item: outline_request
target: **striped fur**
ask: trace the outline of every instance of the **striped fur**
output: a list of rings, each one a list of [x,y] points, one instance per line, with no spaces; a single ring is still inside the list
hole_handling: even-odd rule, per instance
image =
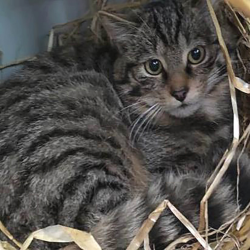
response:
[[[109,38],[109,43],[100,43],[88,42],[64,48],[40,55],[34,61],[27,63],[24,69],[0,86],[0,219],[20,242],[32,231],[54,224],[60,224],[92,232],[104,250],[124,250],[150,212],[164,199],[168,199],[175,205],[197,226],[200,200],[204,194],[206,181],[230,142],[232,129],[232,113],[224,60],[221,54],[213,27],[208,15],[204,15],[206,8],[202,0],[195,1],[165,0],[153,2],[128,15],[129,22],[123,22],[114,18],[101,17]],[[210,226],[217,228],[235,214],[237,208],[236,189],[237,175],[235,171],[237,163],[236,158],[222,183],[212,197],[209,203]],[[162,250],[168,243],[187,231],[170,212],[166,211],[150,233],[150,243],[157,250]],[[244,155],[241,159],[242,174],[240,178],[240,205],[245,208],[250,199],[248,192],[250,178],[248,157]],[[200,43],[207,47],[207,59],[200,66],[192,67],[183,63],[187,50]],[[146,76],[143,65],[149,58],[161,57],[165,68],[159,77]],[[178,103],[170,95],[170,89],[185,82],[189,89],[185,106]],[[36,241],[30,249],[58,250],[58,245],[49,244]],[[236,41],[232,35],[230,40],[226,40],[233,57]],[[223,28],[225,34],[233,32],[227,23]],[[5,240],[4,236],[0,233],[0,240]]]
[[[0,217],[13,234],[21,234],[25,237],[27,233],[42,227],[58,223],[89,230],[101,214],[105,214],[113,207],[127,199],[131,194],[131,187],[138,190],[146,184],[146,175],[141,167],[139,158],[131,149],[128,143],[128,130],[122,122],[120,101],[109,82],[104,76],[93,71],[85,71],[81,72],[70,70],[46,57],[38,59],[15,77],[0,87],[1,97],[0,105],[1,137],[0,188],[1,192],[0,207]],[[39,64],[39,71],[45,63],[53,69],[57,66],[57,71],[51,73],[37,72],[33,78],[35,62]]]
[[[138,146],[143,152],[148,169],[152,172],[161,172],[168,168],[172,169],[177,172],[200,168],[207,159],[213,159],[214,164],[210,164],[212,168],[216,164],[231,141],[232,127],[232,114],[226,70],[226,64],[219,45],[213,23],[206,6],[206,1],[177,1],[167,0],[165,1],[155,1],[128,15],[129,22],[119,19],[103,16],[102,21],[111,41],[118,50],[119,56],[114,65],[114,86],[125,106],[130,106],[131,118],[132,122],[130,136],[132,145]],[[231,50],[231,57],[235,56],[235,51],[237,34],[225,19],[218,6],[217,12],[222,23],[223,35],[227,38],[228,33],[231,32],[230,39],[226,40],[228,46]],[[206,59],[198,65],[191,65],[187,61],[188,51],[201,44],[206,50]],[[164,67],[162,73],[156,76],[151,75],[146,72],[144,63],[153,58],[159,59]],[[183,87],[188,89],[187,97],[183,103],[176,100],[171,94],[172,89],[178,89]]]

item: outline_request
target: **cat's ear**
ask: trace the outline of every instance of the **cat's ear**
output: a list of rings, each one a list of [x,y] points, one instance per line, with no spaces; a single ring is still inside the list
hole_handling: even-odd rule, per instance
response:
[[[137,24],[134,22],[125,19],[125,14],[124,16],[120,15],[115,15],[107,12],[101,11],[99,11],[99,15],[100,21],[106,32],[111,42],[115,45],[116,45],[119,50],[121,50],[127,46],[130,42],[131,39],[137,28]]]

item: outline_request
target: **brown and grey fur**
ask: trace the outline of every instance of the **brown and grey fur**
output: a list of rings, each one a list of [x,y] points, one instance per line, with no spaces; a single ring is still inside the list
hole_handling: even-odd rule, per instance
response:
[[[117,45],[121,55],[115,64],[115,80],[117,89],[125,105],[132,105],[131,112],[135,117],[132,134],[132,143],[137,139],[145,155],[150,169],[166,169],[166,164],[176,170],[196,168],[196,164],[200,165],[200,160],[209,155],[211,159],[210,151],[217,162],[217,155],[214,155],[223,143],[225,148],[231,139],[231,108],[225,62],[220,49],[216,33],[204,1],[196,7],[190,8],[190,1],[183,5],[178,1],[167,1],[167,3],[161,2],[151,4],[141,11],[131,14],[133,24],[120,22],[108,22],[106,28],[110,34],[113,43]],[[197,45],[204,45],[207,50],[207,59],[198,66],[187,65],[187,53]],[[163,73],[157,77],[146,74],[143,63],[152,58],[161,59],[164,69]],[[171,95],[171,90],[186,87],[190,89],[184,102],[180,102]],[[229,47],[231,52],[235,51],[236,42],[231,32]],[[140,119],[140,115],[154,105],[156,107]],[[158,151],[165,151],[165,157],[158,157]],[[153,117],[150,130],[148,122]],[[230,30],[229,26],[225,36]],[[137,124],[138,116],[140,120]]]
[[[125,249],[150,212],[164,199],[168,199],[175,205],[197,226],[200,200],[204,193],[207,179],[230,142],[231,138],[232,122],[231,106],[224,60],[220,51],[213,25],[207,12],[205,1],[200,0],[193,4],[189,1],[166,0],[152,3],[127,16],[127,22],[114,18],[102,17],[110,42],[103,44],[88,43],[61,49],[38,57],[10,80],[0,85],[0,218],[17,239],[22,240],[32,231],[54,224],[60,224],[92,232],[96,239],[105,250]],[[236,178],[236,163],[233,162],[227,176],[209,201],[210,226],[216,228],[234,215],[237,209],[235,192]],[[167,244],[186,231],[173,215],[166,211],[154,228],[150,235],[151,244],[158,250],[163,249]],[[245,155],[241,160],[242,174],[240,178],[240,203],[244,208],[250,199],[250,193],[243,191],[249,189],[249,159]],[[186,60],[188,51],[199,44],[207,48],[208,57],[203,63],[195,67],[188,66]],[[151,58],[160,58],[165,69],[159,77],[153,77],[145,74],[143,64]],[[173,90],[184,86],[190,89],[184,102],[180,103],[169,93]],[[234,32],[228,23],[223,23],[224,33],[232,56],[234,56],[236,41],[232,35],[229,40],[226,34]],[[57,245],[35,242],[34,249],[57,249]],[[1,240],[6,238],[0,234]]]

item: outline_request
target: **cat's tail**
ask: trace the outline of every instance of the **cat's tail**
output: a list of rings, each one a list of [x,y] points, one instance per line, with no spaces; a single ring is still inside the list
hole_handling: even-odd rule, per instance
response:
[[[105,217],[93,228],[92,233],[97,241],[104,250],[121,250],[126,248],[132,240],[148,216],[164,199],[168,199],[183,215],[187,217],[196,228],[198,227],[200,202],[205,192],[206,183],[208,178],[204,176],[168,174],[164,176],[156,177],[147,191],[130,199],[124,204],[113,211]],[[217,228],[235,216],[237,208],[234,189],[231,184],[224,180],[213,194],[208,203],[209,219],[209,226],[213,228]],[[152,229],[149,236],[152,249],[161,250],[165,248],[169,243],[188,231],[176,217],[172,214],[170,210],[166,209]]]

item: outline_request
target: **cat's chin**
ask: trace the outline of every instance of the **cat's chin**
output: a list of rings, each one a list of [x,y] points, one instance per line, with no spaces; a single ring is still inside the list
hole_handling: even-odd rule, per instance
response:
[[[169,114],[174,117],[177,118],[186,118],[193,115],[193,114],[197,112],[197,111],[200,107],[201,106],[197,103],[193,104],[188,105],[184,104],[174,109],[169,111]]]

